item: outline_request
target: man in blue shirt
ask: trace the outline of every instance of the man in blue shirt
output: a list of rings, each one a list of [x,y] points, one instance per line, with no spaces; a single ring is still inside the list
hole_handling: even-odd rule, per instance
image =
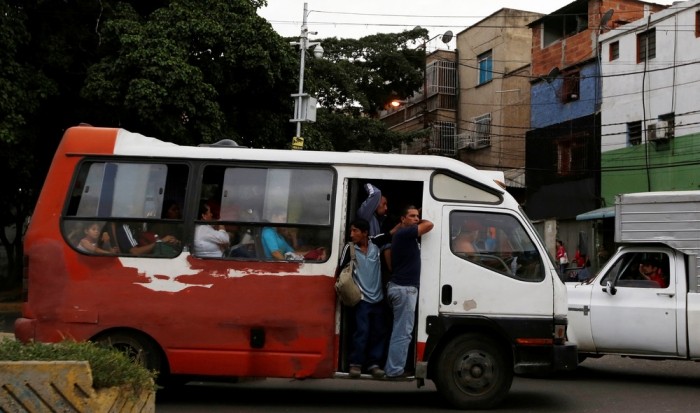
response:
[[[388,378],[395,378],[406,377],[405,366],[413,330],[420,278],[421,265],[419,237],[433,229],[433,222],[426,220],[420,219],[418,209],[412,205],[405,208],[402,212],[400,226],[393,236],[391,247],[391,263],[390,267],[393,271],[391,279],[387,286],[387,297],[393,312],[393,325],[385,371]]]
[[[383,295],[381,280],[380,248],[370,241],[369,235],[370,225],[366,220],[359,218],[353,221],[350,226],[350,236],[355,252],[356,263],[354,278],[362,293],[362,299],[352,308],[356,322],[356,329],[353,335],[353,346],[349,357],[350,367],[350,377],[355,378],[360,377],[363,366],[367,366],[367,371],[375,378],[382,378],[385,373],[379,366],[383,359],[386,335]],[[351,259],[349,249],[351,244],[347,243],[343,250],[336,273],[336,278]]]
[[[370,227],[369,234],[371,238],[378,235],[382,232],[382,224],[386,216],[388,205],[387,198],[383,196],[381,190],[370,183],[366,183],[364,187],[368,195],[357,211],[357,216],[369,222]]]

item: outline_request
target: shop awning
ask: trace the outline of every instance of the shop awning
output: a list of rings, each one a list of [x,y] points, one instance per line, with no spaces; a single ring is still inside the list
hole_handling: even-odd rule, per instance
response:
[[[593,210],[580,214],[576,216],[576,220],[579,221],[591,220],[609,218],[614,218],[615,214],[615,206],[609,206],[611,207],[606,207]]]

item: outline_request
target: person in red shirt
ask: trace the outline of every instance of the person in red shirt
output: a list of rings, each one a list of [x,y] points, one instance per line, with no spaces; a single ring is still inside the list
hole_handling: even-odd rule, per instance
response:
[[[639,268],[639,271],[642,278],[643,279],[654,281],[662,288],[666,288],[668,286],[666,280],[661,271],[657,262],[653,259],[646,258],[641,261]]]

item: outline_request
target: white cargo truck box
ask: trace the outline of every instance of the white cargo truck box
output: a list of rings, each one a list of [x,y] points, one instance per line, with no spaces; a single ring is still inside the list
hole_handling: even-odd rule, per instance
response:
[[[690,280],[697,280],[689,286],[693,292],[698,290],[697,276],[700,272],[697,266],[700,262],[696,258],[700,251],[700,191],[661,191],[659,192],[633,193],[617,195],[615,205],[615,241],[619,243],[631,244],[650,243],[659,243],[667,245],[687,255],[689,260]]]

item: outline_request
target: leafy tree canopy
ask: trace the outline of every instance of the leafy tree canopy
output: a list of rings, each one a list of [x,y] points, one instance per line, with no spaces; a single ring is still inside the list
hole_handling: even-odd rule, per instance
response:
[[[308,65],[309,88],[318,95],[321,105],[329,109],[340,110],[351,107],[360,107],[364,113],[370,116],[376,116],[377,111],[383,109],[390,100],[397,96],[405,97],[410,96],[422,87],[425,52],[423,48],[417,48],[416,45],[427,38],[428,30],[418,27],[411,30],[399,33],[377,34],[357,39],[339,39],[334,37],[321,40],[324,51],[324,58],[320,60],[311,60]]]
[[[100,109],[101,123],[123,125],[128,128],[183,144],[210,142],[226,137],[236,139],[242,144],[261,147],[281,145],[288,123],[296,65],[292,49],[272,29],[269,23],[256,14],[256,9],[262,2],[218,0],[203,2],[195,0],[175,0],[147,15],[141,15],[128,3],[117,3],[113,18],[105,22],[101,31],[100,60],[89,69],[82,95]]]
[[[298,91],[299,51],[282,38],[255,11],[266,4],[266,0],[81,0],[59,1],[33,0],[0,0],[0,135],[0,174],[5,178],[0,186],[0,226],[14,225],[21,231],[34,203],[56,147],[65,129],[83,122],[99,126],[121,127],[182,145],[210,142],[226,137],[252,147],[289,148],[294,131],[291,94]],[[320,99],[318,122],[304,125],[307,150],[389,150],[408,137],[391,132],[376,119],[378,110],[394,97],[408,97],[421,86],[425,51],[415,45],[427,38],[426,30],[416,29],[396,34],[379,34],[359,39],[322,39],[324,59],[306,59],[305,90]],[[21,238],[10,240],[2,234],[0,238],[10,257],[10,272],[21,274]]]
[[[317,96],[323,109],[318,114],[318,122],[304,127],[305,149],[333,148],[338,151],[352,150],[387,151],[399,146],[401,142],[410,140],[415,137],[389,131],[385,125],[376,119],[379,110],[383,109],[394,98],[411,96],[423,85],[423,70],[425,59],[425,50],[415,46],[427,39],[428,31],[419,27],[402,33],[378,34],[356,39],[345,39],[329,38],[320,40],[324,51],[324,58],[307,60],[306,90],[312,95]]]

